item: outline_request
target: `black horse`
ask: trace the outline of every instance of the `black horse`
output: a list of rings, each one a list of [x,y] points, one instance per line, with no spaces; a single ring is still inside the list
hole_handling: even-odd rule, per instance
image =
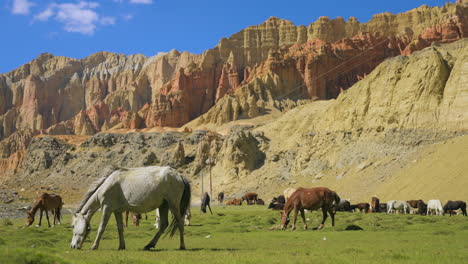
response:
[[[211,214],[212,214],[212,211],[210,205],[210,197],[208,193],[206,192],[205,192],[202,198],[201,205],[201,211],[204,213],[206,213],[206,207],[208,206],[209,209]]]
[[[286,203],[284,195],[279,195],[278,197],[274,197],[271,202],[272,203],[277,203],[284,204]]]
[[[284,203],[270,203],[268,207],[268,209],[277,210],[283,210],[284,208]]]
[[[427,213],[427,205],[424,201],[420,200],[419,200],[417,204],[418,212],[419,215],[426,215]]]
[[[220,192],[218,195],[217,199],[219,203],[223,203],[224,199],[224,192]]]
[[[455,210],[461,209],[463,216],[467,216],[466,206],[466,202],[462,201],[453,201],[449,200],[443,207],[444,213],[449,213],[451,217],[453,213],[454,214],[455,214]]]
[[[350,212],[351,210],[351,205],[349,201],[347,200],[341,200],[340,202],[334,205],[334,210],[337,211],[341,211]]]

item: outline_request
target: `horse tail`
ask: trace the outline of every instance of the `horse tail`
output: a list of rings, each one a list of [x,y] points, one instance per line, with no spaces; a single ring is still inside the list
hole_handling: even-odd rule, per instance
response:
[[[183,185],[184,183],[184,188],[182,196],[180,203],[180,212],[182,224],[184,223],[183,220],[186,213],[190,206],[191,202],[191,188],[190,184],[186,178],[182,177]],[[170,232],[170,237],[173,237],[177,230],[178,229],[177,224],[177,220],[174,216],[173,218],[169,228]]]
[[[341,199],[337,194],[336,192],[332,192],[333,198],[335,202],[335,204],[339,204],[339,203]]]

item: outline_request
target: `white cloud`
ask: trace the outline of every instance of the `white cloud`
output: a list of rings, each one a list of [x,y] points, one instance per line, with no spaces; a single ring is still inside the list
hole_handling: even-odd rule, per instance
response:
[[[130,21],[129,20],[133,19],[134,15],[132,14],[126,14],[121,17],[126,21]]]
[[[61,4],[55,4],[57,10],[56,11],[55,19],[59,21],[64,24],[64,29],[69,32],[76,32],[89,35],[93,35],[96,28],[96,24],[99,20],[99,15],[93,10],[100,5],[94,2],[80,2],[76,4],[71,3]]]
[[[34,16],[34,19],[42,21],[46,21],[51,17],[54,15],[54,11],[53,11],[52,7],[48,7],[48,8],[38,14]]]
[[[30,11],[31,7],[35,5],[35,3],[31,2],[28,0],[13,0],[13,2],[12,13],[15,14],[26,15],[30,13]]]
[[[130,3],[137,4],[152,4],[153,2],[153,0],[130,0]]]
[[[49,5],[46,9],[34,16],[34,20],[47,21],[52,18],[62,23],[65,31],[79,33],[87,35],[93,35],[96,29],[98,24],[105,25],[103,26],[116,24],[116,19],[111,16],[100,16],[95,9],[99,7],[99,3],[94,2],[81,1],[77,3],[66,3],[58,4],[54,3]]]
[[[107,17],[103,17],[100,19],[100,23],[103,25],[114,25],[116,21],[114,17],[106,16]]]

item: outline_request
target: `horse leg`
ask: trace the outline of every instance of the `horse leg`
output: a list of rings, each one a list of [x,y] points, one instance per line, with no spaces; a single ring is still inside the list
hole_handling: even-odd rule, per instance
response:
[[[155,247],[160,237],[168,226],[168,206],[167,202],[164,202],[158,210],[159,212],[159,229],[155,236],[144,248],[144,250],[150,250],[150,249]]]
[[[53,213],[53,217],[54,215],[53,220],[53,224],[54,226],[58,223],[56,223],[57,213],[57,209],[53,209],[52,211]]]
[[[294,214],[293,218],[294,217],[293,219],[292,230],[295,230],[296,228],[296,224],[298,212],[299,211],[298,207],[294,207]]]
[[[333,208],[329,208],[328,212],[332,220],[332,226],[335,226],[335,214],[336,214],[333,210]]]
[[[327,210],[326,209],[322,207],[323,218],[322,222],[318,228],[318,230],[321,230],[324,226],[324,224],[328,216],[327,214]]]
[[[210,204],[207,204],[210,211],[211,215],[213,214],[211,209]]]
[[[301,209],[300,211],[301,215],[304,225],[304,229],[306,230],[307,228],[307,224],[306,222],[304,209]]]
[[[125,211],[126,218],[125,223],[125,227],[128,227],[128,223],[129,211]]]
[[[104,206],[103,210],[102,211],[103,213],[100,225],[98,229],[97,235],[92,247],[92,250],[94,250],[98,249],[100,240],[107,224],[109,220],[111,214],[110,210],[108,206]]]
[[[184,222],[182,217],[183,217],[180,213],[180,209],[179,211],[178,206],[171,206],[170,209],[173,215],[176,220],[176,224],[178,225],[180,240],[180,250],[185,250],[184,233]],[[211,212],[211,207],[210,210]],[[208,205],[209,207],[209,204]]]
[[[49,229],[51,227],[49,218],[48,214],[48,210],[46,208],[45,213],[48,224]]]
[[[125,245],[124,236],[123,231],[124,233],[123,218],[122,212],[114,212],[115,218],[116,220],[119,237],[119,246],[118,250],[125,250]]]
[[[56,215],[57,219],[57,223],[61,225],[61,218],[60,220],[61,216],[61,208],[58,208],[57,211]]]
[[[40,211],[40,215],[39,222],[37,226],[41,226],[42,218],[43,214],[43,210],[41,208]]]

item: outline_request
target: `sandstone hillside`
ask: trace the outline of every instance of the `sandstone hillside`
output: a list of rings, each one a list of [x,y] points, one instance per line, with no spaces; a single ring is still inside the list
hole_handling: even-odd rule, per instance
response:
[[[253,118],[228,122],[210,118],[211,110],[186,125],[185,131],[113,133],[100,133],[93,136],[60,136],[21,134],[24,138],[2,142],[1,149],[10,151],[10,158],[3,160],[1,166],[6,169],[0,181],[5,188],[17,190],[24,196],[32,196],[42,188],[62,193],[71,201],[76,201],[91,182],[114,166],[129,167],[155,165],[172,165],[189,177],[197,195],[201,190],[201,176],[205,175],[205,191],[209,172],[208,158],[215,162],[212,171],[214,193],[225,191],[229,197],[238,196],[246,191],[256,191],[266,198],[292,186],[329,186],[338,191],[342,197],[365,201],[374,194],[385,200],[413,198],[468,199],[466,167],[468,116],[468,40],[464,39],[448,44],[436,44],[407,56],[402,55],[386,60],[361,80],[332,100],[303,101],[290,109],[272,111]],[[213,109],[226,109],[224,100],[219,100]],[[25,147],[17,142],[28,142]]]

